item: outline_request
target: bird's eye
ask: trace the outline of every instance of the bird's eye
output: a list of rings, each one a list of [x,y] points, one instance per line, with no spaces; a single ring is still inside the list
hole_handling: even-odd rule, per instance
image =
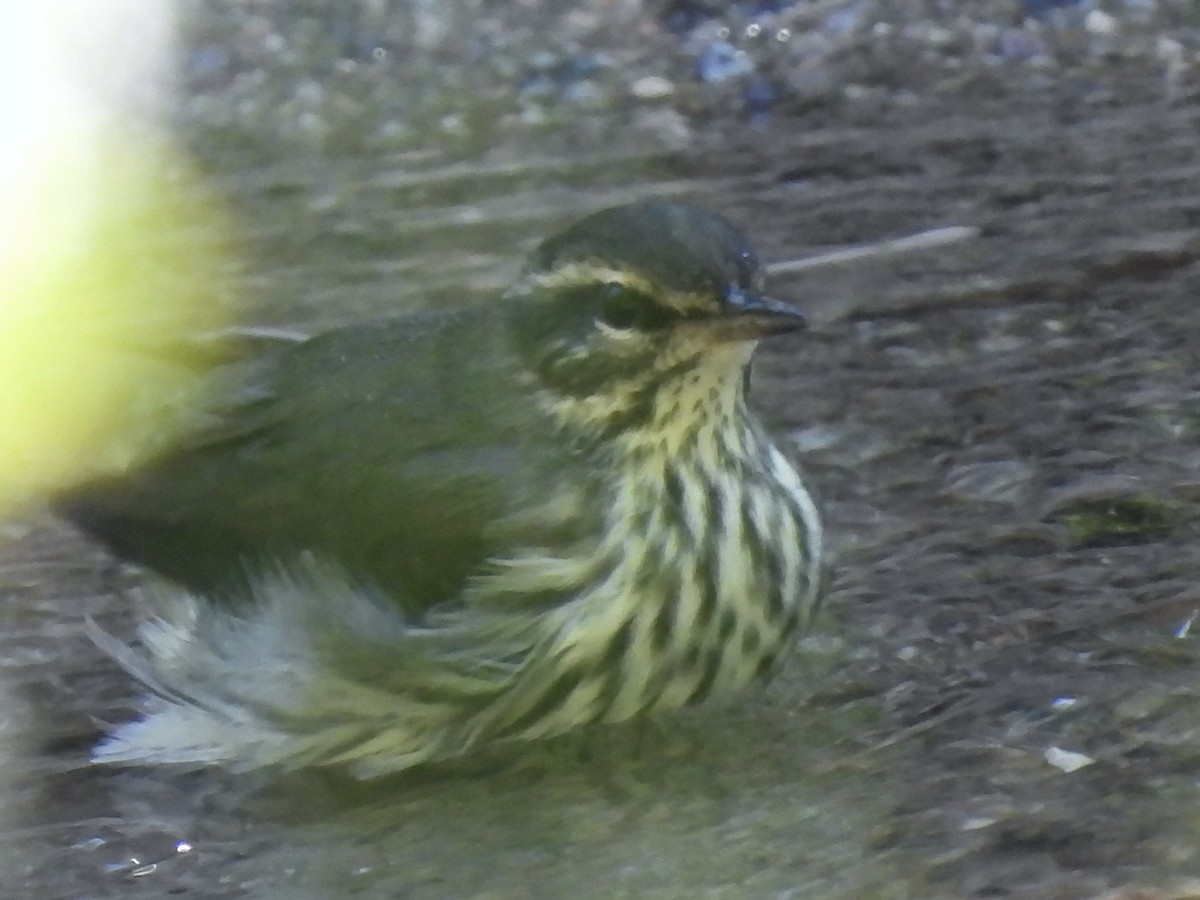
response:
[[[646,295],[617,283],[604,285],[601,310],[601,318],[605,324],[615,329],[648,331],[664,327],[671,321],[672,314]]]
[[[637,326],[643,299],[620,284],[609,284],[604,287],[602,303],[602,317],[604,322],[611,327],[623,330],[628,330]]]

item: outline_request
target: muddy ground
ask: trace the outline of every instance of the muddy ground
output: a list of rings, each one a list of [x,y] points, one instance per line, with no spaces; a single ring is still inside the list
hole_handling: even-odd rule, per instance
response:
[[[459,124],[424,145],[281,134],[215,116],[222,97],[254,88],[204,72],[194,76],[180,131],[244,223],[247,318],[314,328],[419,304],[476,301],[506,282],[531,242],[582,211],[650,193],[686,194],[729,214],[773,260],[950,225],[978,227],[976,238],[923,252],[776,277],[773,293],[795,299],[813,316],[811,332],[764,346],[755,375],[755,400],[770,424],[796,448],[823,495],[839,559],[825,620],[771,689],[646,726],[603,730],[529,753],[491,753],[469,763],[360,785],[334,773],[267,777],[90,768],[82,762],[99,723],[127,715],[136,689],[85,637],[87,615],[128,634],[134,587],[143,580],[36,510],[10,526],[0,559],[5,825],[0,840],[6,897],[389,898],[1200,898],[1200,637],[1191,626],[1200,605],[1200,79],[1152,54],[1072,55],[1062,66],[1023,60],[931,67],[921,54],[889,59],[867,45],[842,59],[846,89],[827,97],[784,93],[769,109],[747,110],[730,88],[692,83],[678,62],[672,99],[638,107]],[[647,12],[630,33],[649,46],[676,40]],[[213,7],[196,46],[233,30],[230,8]],[[1166,17],[1161,34],[1190,47],[1195,24]],[[365,101],[354,113],[379,133]]]

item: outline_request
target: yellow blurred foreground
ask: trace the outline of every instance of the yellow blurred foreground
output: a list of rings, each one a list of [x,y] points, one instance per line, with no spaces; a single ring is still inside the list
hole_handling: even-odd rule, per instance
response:
[[[137,30],[144,18],[135,4],[94,2],[80,7],[67,2],[2,14],[9,37],[0,41],[0,99],[12,113],[12,137],[0,151],[0,517],[22,502],[97,471],[125,466],[162,442],[170,425],[193,398],[204,363],[195,351],[195,336],[221,328],[230,310],[219,281],[227,259],[228,225],[182,159],[150,125],[124,108],[131,84],[153,84],[169,59],[169,28]],[[102,65],[124,55],[123,80],[92,81],[86,62]],[[140,69],[118,36],[131,34],[128,25],[150,55]]]
[[[219,286],[221,236],[227,231],[220,217],[173,162],[146,152],[122,153],[114,143],[86,171],[68,164],[46,170],[17,197],[6,196],[6,233],[0,254],[0,513],[16,502],[101,469],[124,466],[159,443],[178,409],[190,401],[204,369],[193,345],[197,336],[220,328],[228,313]]]

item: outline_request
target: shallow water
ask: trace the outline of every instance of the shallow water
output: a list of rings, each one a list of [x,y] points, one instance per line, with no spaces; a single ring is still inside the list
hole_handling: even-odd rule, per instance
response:
[[[1151,66],[998,69],[970,60],[922,86],[917,75],[889,90],[889,78],[929,72],[914,43],[860,44],[830,64],[844,79],[875,86],[820,104],[783,105],[762,122],[680,91],[666,108],[649,107],[616,90],[537,105],[483,91],[496,72],[460,77],[474,45],[439,63],[436,54],[456,45],[430,22],[399,75],[346,70],[310,18],[298,17],[276,62],[256,68],[254,50],[286,19],[217,3],[199,13],[194,47],[235,46],[228,69],[196,75],[178,110],[178,129],[238,221],[241,276],[233,281],[248,322],[312,329],[423,306],[482,301],[506,284],[535,240],[586,210],[653,194],[687,194],[732,215],[774,260],[952,224],[979,226],[981,238],[937,251],[776,279],[775,292],[798,298],[815,320],[812,332],[763,348],[754,393],[769,422],[796,445],[825,496],[840,563],[825,622],[771,689],[651,725],[599,730],[526,753],[505,751],[368,785],[323,772],[267,777],[90,768],[83,760],[101,722],[126,716],[137,692],[86,638],[86,618],[128,635],[139,580],[46,516],[31,511],[0,549],[0,810],[4,897],[689,897],[854,898],[1195,896],[1199,652],[1190,628],[1197,592],[1200,241],[1196,88]],[[518,66],[531,38],[518,20],[509,54]],[[631,27],[632,42],[661,40]],[[1181,18],[1174,37],[1195,39]]]

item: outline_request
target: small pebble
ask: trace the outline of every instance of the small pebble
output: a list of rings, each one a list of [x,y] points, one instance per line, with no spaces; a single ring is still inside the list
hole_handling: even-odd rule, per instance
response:
[[[663,76],[650,75],[638,79],[632,84],[630,89],[633,96],[643,100],[660,99],[670,96],[675,92],[675,86],[673,82]]]
[[[1085,754],[1052,746],[1045,751],[1044,758],[1047,763],[1065,773],[1071,773],[1095,763],[1095,759]]]
[[[697,62],[696,71],[701,80],[708,83],[720,83],[750,73],[755,68],[747,53],[738,49],[725,40],[715,40],[706,47]]]
[[[1091,34],[1099,36],[1110,36],[1116,33],[1118,25],[1117,20],[1112,16],[1098,9],[1088,11],[1084,21],[1085,29]]]

